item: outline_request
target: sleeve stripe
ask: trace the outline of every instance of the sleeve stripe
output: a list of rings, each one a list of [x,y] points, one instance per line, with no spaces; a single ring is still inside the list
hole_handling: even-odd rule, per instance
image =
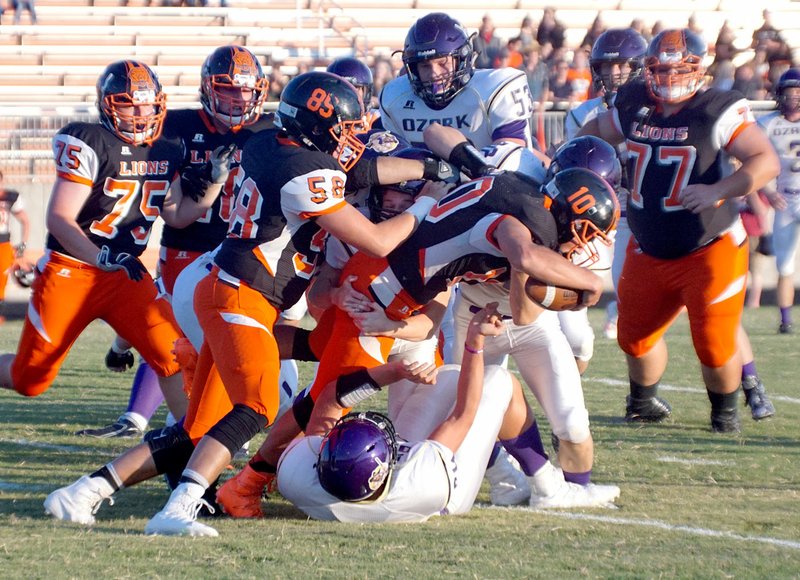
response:
[[[299,214],[302,219],[308,219],[322,215],[330,214],[343,208],[347,201],[343,201],[335,205],[320,211],[310,212],[303,212]]]
[[[515,75],[499,86],[497,88],[487,101],[486,110],[489,111],[491,110],[495,100],[503,90],[507,86],[520,78],[520,76],[524,74],[520,71],[518,75]]]
[[[744,122],[736,128],[728,142],[725,146],[726,149],[731,146],[735,139],[747,128],[754,124],[753,122]]]
[[[57,176],[65,180],[86,185],[90,187],[93,185],[93,181],[89,179],[73,174],[61,171],[57,171]]]

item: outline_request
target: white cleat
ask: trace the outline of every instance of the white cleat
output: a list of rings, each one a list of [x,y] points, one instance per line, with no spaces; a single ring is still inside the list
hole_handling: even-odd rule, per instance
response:
[[[531,488],[526,475],[522,472],[516,459],[509,455],[505,449],[501,448],[493,466],[485,471],[485,477],[490,483],[490,500],[493,505],[504,506],[517,505],[529,501],[531,494]]]
[[[172,493],[167,503],[162,510],[150,519],[145,528],[145,535],[170,535],[218,537],[218,533],[214,528],[196,521],[199,510],[205,505],[213,514],[214,510],[202,497],[194,497],[190,484],[182,483]],[[198,486],[192,486],[200,489],[200,496],[202,496],[202,489]]]
[[[589,484],[585,486],[565,481],[562,473],[555,469],[549,462],[529,479],[532,491],[530,502],[531,507],[539,509],[593,507],[614,508],[613,502],[620,494],[620,490],[617,486]]]
[[[49,494],[44,503],[46,513],[60,520],[73,522],[89,526],[95,523],[94,517],[104,500],[108,499],[111,506],[114,502],[111,497],[113,491],[108,483],[100,477],[92,478],[83,475],[79,480],[68,486],[60,488]]]

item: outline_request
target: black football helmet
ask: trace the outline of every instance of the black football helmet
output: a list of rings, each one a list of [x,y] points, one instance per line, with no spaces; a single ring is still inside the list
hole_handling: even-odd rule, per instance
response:
[[[800,107],[800,95],[792,96],[785,93],[786,89],[800,87],[800,69],[796,68],[792,68],[785,71],[780,77],[776,85],[775,91],[776,101],[781,112],[784,115],[795,113]]]
[[[402,57],[412,89],[416,95],[424,101],[430,108],[439,109],[444,107],[467,85],[474,73],[474,65],[477,55],[473,47],[471,37],[460,23],[446,14],[437,12],[426,15],[415,22],[408,31],[405,41]],[[448,56],[453,57],[453,70],[447,77],[424,82],[419,76],[418,67],[420,62]]]
[[[329,154],[337,160],[345,172],[357,162],[364,150],[364,144],[357,138],[358,134],[366,132],[363,103],[357,89],[344,79],[328,72],[310,72],[299,75],[290,81],[282,92],[276,116],[276,122],[284,131],[307,147]]]
[[[316,467],[321,487],[330,494],[342,501],[355,502],[371,499],[383,489],[397,462],[398,446],[394,428],[389,418],[379,413],[368,411],[350,413],[339,420],[325,437],[322,442]]]
[[[235,131],[244,126],[254,123],[261,115],[264,102],[267,96],[268,82],[256,57],[249,49],[240,46],[230,45],[217,48],[207,57],[201,68],[200,102],[207,114],[215,118],[224,125]],[[248,100],[241,98],[241,89],[252,89],[252,94]]]
[[[103,126],[115,133],[122,141],[135,145],[147,145],[156,140],[161,134],[166,113],[166,96],[156,75],[145,63],[132,60],[121,60],[108,65],[99,78],[96,86],[100,119]],[[148,106],[152,109],[145,114],[141,114],[136,108]]]
[[[373,74],[369,67],[358,59],[351,57],[345,57],[334,60],[327,68],[326,71],[339,76],[345,79],[358,89],[362,91],[362,99],[365,107],[369,107],[372,100],[373,92]]]
[[[703,62],[707,52],[706,44],[702,37],[688,29],[671,29],[662,31],[653,38],[648,47],[645,60],[645,79],[649,94],[656,101],[671,104],[680,103],[694,96],[703,85],[706,68]]]
[[[614,95],[619,87],[626,82],[641,75],[644,67],[644,59],[647,48],[647,42],[642,35],[631,28],[606,29],[597,39],[592,48],[590,56],[590,65],[593,81],[597,89],[603,89],[607,98]],[[629,65],[631,70],[627,75],[621,72],[616,74],[603,73],[603,68],[605,64]]]
[[[588,266],[599,260],[596,243],[610,245],[613,241],[611,234],[615,229],[619,218],[620,208],[616,195],[606,180],[592,171],[584,168],[573,168],[560,171],[543,188],[543,192],[550,201],[550,211],[556,222],[559,244],[573,243],[572,247],[563,254],[578,266]]]
[[[555,174],[565,169],[581,167],[590,170],[604,178],[616,193],[620,188],[622,171],[616,150],[607,142],[596,136],[587,135],[574,138],[561,145],[554,154],[545,179],[545,183],[553,179]]]

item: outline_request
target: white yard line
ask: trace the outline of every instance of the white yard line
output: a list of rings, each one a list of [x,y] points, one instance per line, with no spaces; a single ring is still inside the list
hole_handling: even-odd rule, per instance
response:
[[[712,460],[699,458],[695,459],[682,458],[673,456],[663,456],[657,457],[657,461],[668,463],[677,463],[693,465],[705,465],[734,466],[737,464],[733,461],[727,460]]]
[[[659,390],[700,394],[706,395],[706,390],[692,387],[684,387],[666,384],[659,384]],[[584,376],[583,381],[589,383],[596,383],[615,386],[629,386],[628,381],[608,378],[585,378]],[[800,399],[797,398],[773,394],[768,391],[768,394],[771,400],[797,404],[800,404]]]
[[[598,515],[544,510],[538,510],[525,506],[502,507],[485,504],[476,504],[476,508],[529,511],[544,515],[558,517],[566,519],[590,521],[615,525],[636,526],[654,528],[672,532],[677,532],[700,536],[713,537],[741,541],[762,543],[791,549],[800,550],[800,542],[761,536],[743,535],[736,533],[682,525],[671,524],[657,520],[633,519]]]
[[[0,444],[10,444],[31,447],[33,448],[74,453],[93,453],[99,456],[115,456],[118,454],[105,450],[99,450],[95,448],[53,444],[22,439],[10,439],[0,438]]]

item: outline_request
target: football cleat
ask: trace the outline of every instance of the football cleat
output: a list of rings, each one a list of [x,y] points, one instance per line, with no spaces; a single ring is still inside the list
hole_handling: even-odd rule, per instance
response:
[[[794,333],[793,326],[791,323],[781,323],[779,326],[779,334],[792,334]]]
[[[273,490],[276,483],[275,474],[265,474],[257,472],[248,464],[242,471],[223,484],[218,491],[216,498],[218,503],[224,512],[234,518],[264,518],[261,506],[261,500],[264,493]]]
[[[98,477],[92,478],[88,476],[83,476],[71,485],[60,488],[49,494],[44,503],[45,512],[57,519],[92,526],[95,522],[95,515],[104,500],[108,499],[110,506],[114,504],[112,497],[113,491],[108,483],[103,479]]]
[[[485,476],[490,484],[490,500],[493,505],[506,506],[515,505],[529,501],[531,493],[527,477],[520,469],[517,461],[502,447],[493,465],[485,471]]]
[[[605,338],[611,340],[616,340],[618,335],[617,323],[613,321],[607,321],[604,326],[603,333]]]
[[[200,497],[195,497],[189,483],[183,483],[174,490],[164,508],[149,520],[145,528],[145,535],[170,535],[215,537],[219,535],[214,528],[196,521],[199,511],[205,506],[210,511],[214,509]],[[201,487],[196,485],[192,487]]]
[[[711,428],[714,433],[738,433],[741,431],[741,427],[738,415],[738,411],[735,407],[731,409],[724,409],[716,410],[712,409],[711,414]]]
[[[750,407],[753,419],[758,421],[775,415],[775,411],[774,407],[766,393],[763,383],[758,376],[746,376],[742,382],[742,386],[745,396],[745,404]]]
[[[74,435],[100,438],[141,438],[145,432],[131,421],[123,416],[113,423],[99,428],[89,428],[77,431]]]
[[[619,487],[611,485],[598,485],[590,484],[585,486],[565,481],[562,473],[551,464],[547,463],[529,479],[531,490],[530,506],[539,509],[591,507],[598,507],[611,508],[615,499],[619,497],[620,493]]]
[[[660,422],[671,415],[671,406],[663,399],[659,397],[651,397],[644,399],[636,399],[629,395],[626,398],[626,411],[625,420],[629,422]]]

